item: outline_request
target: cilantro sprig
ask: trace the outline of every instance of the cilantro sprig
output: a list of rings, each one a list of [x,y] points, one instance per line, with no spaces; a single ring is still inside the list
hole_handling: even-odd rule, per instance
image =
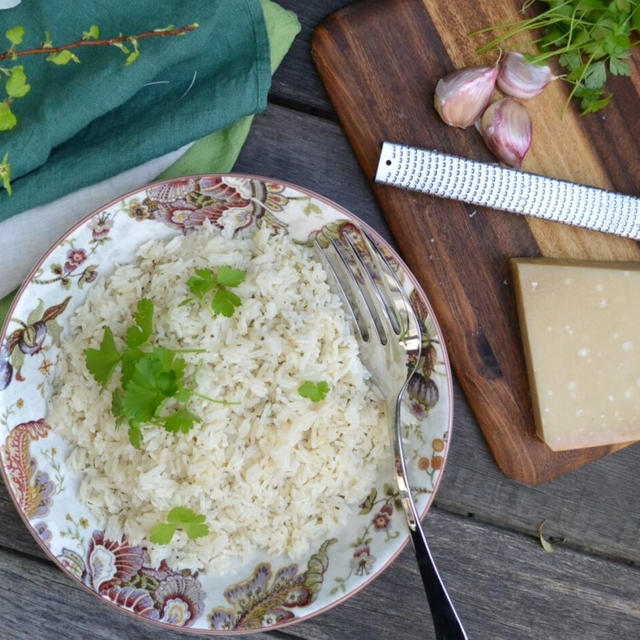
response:
[[[203,268],[194,270],[196,275],[189,278],[187,282],[187,286],[192,295],[202,302],[209,293],[214,292],[210,305],[212,312],[216,315],[220,314],[226,317],[231,317],[237,307],[241,305],[241,299],[229,289],[236,287],[243,282],[247,272],[227,265],[222,265],[215,274],[211,269]],[[187,299],[182,304],[190,303],[193,299]]]
[[[329,390],[329,386],[326,381],[314,382],[308,380],[298,387],[298,394],[302,397],[307,398],[315,403],[322,401],[326,396]]]
[[[186,404],[192,395],[218,404],[235,404],[209,398],[188,387],[185,378],[186,360],[178,354],[189,353],[202,353],[203,349],[173,350],[158,346],[147,352],[140,348],[147,343],[153,332],[153,302],[146,298],[139,301],[134,315],[135,325],[130,326],[125,333],[125,348],[119,352],[110,326],[105,327],[99,349],[89,348],[85,350],[85,362],[88,370],[97,382],[104,387],[110,380],[119,364],[121,368],[120,386],[114,390],[112,397],[112,412],[118,425],[127,422],[129,439],[133,447],[140,448],[142,441],[142,428],[144,424],[157,425],[172,433],[188,433],[201,419],[186,408]],[[174,412],[167,414],[162,413],[163,408],[170,401],[174,404]]]
[[[209,533],[209,528],[205,521],[205,516],[201,514],[197,514],[192,510],[186,507],[179,506],[172,509],[167,516],[166,522],[158,523],[151,528],[149,540],[153,543],[165,545],[169,543],[177,529],[182,529],[190,540],[205,536]]]
[[[564,80],[573,85],[567,103],[574,97],[580,100],[582,114],[599,111],[610,102],[612,95],[605,87],[608,74],[630,76],[629,59],[632,47],[640,43],[640,0],[540,0],[548,8],[535,16],[512,23],[480,29],[471,35],[500,30],[500,34],[475,52],[480,54],[502,46],[505,41],[525,31],[542,30],[542,34],[535,42],[540,52],[525,55],[532,63],[543,63],[553,58],[567,71]],[[523,12],[533,4],[533,0],[526,0],[523,4]]]

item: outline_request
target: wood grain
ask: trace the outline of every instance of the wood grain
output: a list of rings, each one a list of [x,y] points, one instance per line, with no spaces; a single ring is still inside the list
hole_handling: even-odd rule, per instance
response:
[[[562,638],[566,640],[612,640],[636,640],[640,621],[640,570],[619,565],[561,548],[551,555],[544,552],[536,539],[518,535],[434,510],[426,520],[427,533],[433,541],[433,551],[470,638],[524,640],[535,638]],[[105,639],[178,640],[182,634],[162,630],[142,621],[134,620],[100,602],[50,564],[23,556],[9,555],[0,548],[0,566],[6,567],[0,586],[0,610],[4,624],[0,633],[3,640],[23,640],[48,637],[42,633],[43,624],[52,625],[65,640]],[[275,633],[259,634],[255,638],[322,640],[347,637],[374,640],[398,637],[408,640],[429,640],[435,637],[411,549],[405,549],[396,562],[378,579],[344,603],[317,617]]]
[[[640,247],[633,241],[506,213],[482,209],[380,185],[372,187],[401,253],[424,287],[444,331],[455,372],[498,465],[511,479],[530,484],[545,482],[619,448],[606,447],[554,453],[536,438],[508,258],[542,255],[591,259],[640,260]],[[386,139],[488,161],[493,160],[475,132],[445,127],[430,105],[437,80],[455,67],[473,61],[473,47],[466,34],[473,27],[504,21],[517,5],[510,0],[448,3],[414,0],[374,0],[353,5],[331,15],[316,31],[312,46],[313,57],[353,149],[368,179],[374,175],[381,142]],[[535,143],[524,168],[532,171],[606,187],[628,182],[598,151],[595,132],[571,111],[560,120],[565,94],[557,82],[530,104],[534,117]],[[623,99],[611,107],[613,121],[640,124],[638,108]],[[615,149],[619,167],[626,166],[640,182],[640,165],[632,163],[637,154],[632,145]],[[625,135],[620,123],[616,135]]]
[[[549,534],[566,539],[573,547],[616,558],[640,563],[640,511],[629,507],[637,503],[640,481],[636,471],[640,466],[640,445],[635,445],[548,484],[533,488],[516,484],[499,471],[491,458],[473,417],[458,386],[454,385],[454,427],[450,451],[442,483],[435,502],[448,510],[463,514],[474,513],[477,519],[531,535],[544,518]],[[250,173],[264,173],[316,190],[356,213],[386,238],[391,238],[368,183],[337,123],[289,109],[271,105],[267,111],[256,118],[246,145],[238,159],[237,170]],[[0,546],[44,557],[19,518],[5,490],[0,488]]]

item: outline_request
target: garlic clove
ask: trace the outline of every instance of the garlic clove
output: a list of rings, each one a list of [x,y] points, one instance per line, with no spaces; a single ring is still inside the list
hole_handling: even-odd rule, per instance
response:
[[[470,126],[478,119],[489,103],[495,84],[498,73],[498,65],[491,67],[479,67],[467,68],[456,71],[440,79],[435,87],[434,102],[435,109],[446,124],[462,128],[466,128]]]
[[[532,124],[526,108],[514,98],[506,97],[492,104],[488,107],[476,125],[487,146],[498,159],[508,165],[519,168],[531,144],[532,134]]]
[[[515,52],[508,52],[501,61],[497,81],[498,86],[502,92],[510,96],[522,99],[529,99],[540,93],[548,83],[557,78],[547,65],[539,65],[528,62],[522,54]]]

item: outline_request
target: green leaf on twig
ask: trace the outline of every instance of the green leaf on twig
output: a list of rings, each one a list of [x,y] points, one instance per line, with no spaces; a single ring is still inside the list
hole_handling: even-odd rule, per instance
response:
[[[8,154],[6,152],[0,165],[0,180],[5,190],[11,195],[12,191],[10,183],[10,165],[8,161]]]
[[[17,123],[17,119],[15,115],[12,111],[9,104],[8,99],[0,103],[0,131],[5,131],[13,129]]]
[[[26,81],[26,76],[24,72],[24,68],[21,64],[12,68],[10,77],[6,80],[5,90],[10,98],[21,98],[29,92],[31,87]]]
[[[23,26],[18,25],[8,30],[5,33],[6,38],[10,41],[13,46],[17,45],[22,43],[23,37],[25,32]]]
[[[133,51],[127,57],[125,62],[125,66],[129,66],[131,64],[139,57],[140,53],[138,45],[138,41],[134,36],[129,39],[133,47]]]
[[[72,61],[76,63],[80,63],[79,58],[69,50],[65,49],[65,50],[55,53],[49,54],[46,59],[47,61],[51,62],[56,65],[65,65]]]
[[[82,40],[86,40],[97,39],[100,33],[98,25],[91,25],[88,31],[83,32],[82,36]]]

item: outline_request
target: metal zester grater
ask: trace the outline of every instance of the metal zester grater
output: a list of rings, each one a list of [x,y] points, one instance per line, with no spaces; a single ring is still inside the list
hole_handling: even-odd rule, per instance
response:
[[[640,240],[640,198],[555,179],[493,164],[483,163],[437,152],[384,141],[374,181],[478,205],[528,215]]]

